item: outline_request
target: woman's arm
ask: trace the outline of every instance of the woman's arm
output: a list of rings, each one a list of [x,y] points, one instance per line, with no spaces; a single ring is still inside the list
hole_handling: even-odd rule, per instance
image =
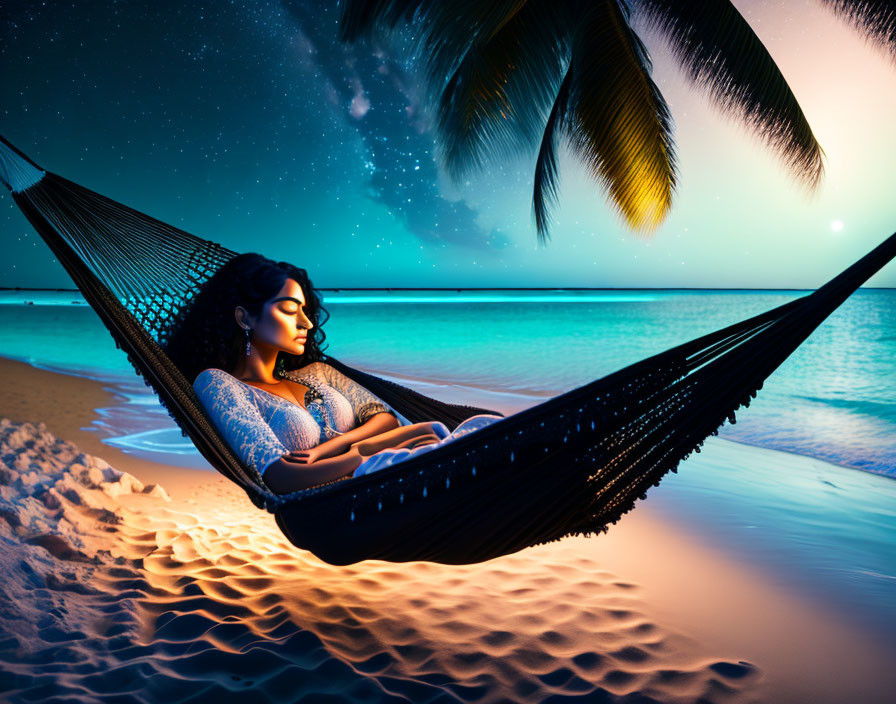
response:
[[[401,427],[362,441],[354,443],[348,451],[337,456],[308,462],[306,458],[307,451],[297,451],[284,456],[268,466],[263,475],[264,481],[275,493],[282,494],[293,492],[342,477],[352,472],[369,456],[383,449],[405,447],[410,449],[423,444],[439,442],[439,436],[432,432],[432,423],[418,423],[413,425]]]
[[[254,396],[248,387],[224,371],[216,368],[210,368],[201,372],[194,382],[193,387],[206,413],[229,446],[245,465],[262,472],[267,465],[287,453],[287,449],[273,431],[260,411]]]
[[[352,473],[364,460],[354,447],[348,451],[336,457],[328,458],[311,463],[300,462],[292,459],[287,455],[269,465],[263,475],[264,481],[272,491],[278,494],[286,494],[340,478]]]
[[[356,448],[362,456],[368,456],[385,449],[398,447],[410,439],[421,437],[431,437],[431,441],[438,441],[438,437],[434,432],[434,422],[422,422],[405,426],[401,426],[375,436],[354,443],[351,447]]]
[[[392,413],[382,412],[374,415],[361,425],[338,436],[332,438],[314,447],[317,460],[338,456],[348,451],[353,444],[371,437],[379,435],[399,426],[398,420]]]

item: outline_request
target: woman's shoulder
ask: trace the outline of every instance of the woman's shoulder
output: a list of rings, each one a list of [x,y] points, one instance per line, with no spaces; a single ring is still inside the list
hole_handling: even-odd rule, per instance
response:
[[[223,378],[227,377],[234,378],[229,374],[220,368],[207,368],[203,370],[197,374],[196,379],[203,378],[207,379],[216,378]]]
[[[239,380],[230,374],[219,368],[208,368],[201,371],[194,380],[193,385],[193,389],[205,388],[212,386],[217,386],[234,385]]]

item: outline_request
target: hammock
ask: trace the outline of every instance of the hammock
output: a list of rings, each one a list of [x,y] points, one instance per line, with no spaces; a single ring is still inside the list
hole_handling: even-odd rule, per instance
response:
[[[42,169],[0,136],[0,177],[25,215],[52,250],[147,385],[151,386],[172,418],[212,466],[242,487],[256,506],[273,512],[282,531],[293,544],[332,564],[349,564],[369,558],[397,562],[423,560],[453,564],[474,563],[568,536],[602,534],[692,452],[753,399],[767,377],[862,283],[896,255],[896,234],[815,292],[769,311],[668,350],[520,412],[442,446],[368,475],[324,484],[284,496],[271,493],[257,472],[242,463],[220,436],[187,380],[161,351],[182,307],[216,270],[237,253],[148,216]],[[489,410],[444,403],[326,356],[324,360],[387,402],[411,421],[440,420],[453,429],[463,419]]]

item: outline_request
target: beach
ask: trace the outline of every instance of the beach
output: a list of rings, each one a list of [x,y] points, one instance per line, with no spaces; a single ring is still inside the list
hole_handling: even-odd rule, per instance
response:
[[[259,701],[314,701],[881,702],[892,701],[896,641],[742,556],[737,550],[656,508],[651,495],[602,536],[569,538],[475,565],[397,564],[373,561],[335,568],[290,545],[276,527],[273,516],[254,508],[241,489],[210,469],[186,469],[147,460],[103,443],[95,409],[116,405],[115,391],[94,380],[52,372],[6,358],[0,360],[3,471],[1,529],[5,610],[0,637],[0,689],[10,701],[58,700],[105,701],[121,695],[140,701],[235,700],[251,696]],[[749,460],[769,451],[737,445]],[[670,474],[653,494],[680,478]]]

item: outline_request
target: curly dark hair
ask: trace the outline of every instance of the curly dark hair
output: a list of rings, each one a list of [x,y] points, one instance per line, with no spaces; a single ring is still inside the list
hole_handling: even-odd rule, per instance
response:
[[[239,355],[245,354],[245,333],[235,320],[234,309],[241,305],[253,316],[260,315],[264,304],[278,292],[289,277],[300,285],[306,300],[305,313],[314,324],[308,335],[303,354],[295,355],[281,351],[278,355],[275,371],[275,376],[323,359],[325,335],[321,327],[330,316],[322,304],[322,296],[313,286],[305,270],[286,262],[276,262],[260,254],[251,252],[238,255],[227,262],[204,284],[186,306],[175,329],[171,330],[162,349],[192,384],[201,370],[212,367],[230,371],[235,368]]]

